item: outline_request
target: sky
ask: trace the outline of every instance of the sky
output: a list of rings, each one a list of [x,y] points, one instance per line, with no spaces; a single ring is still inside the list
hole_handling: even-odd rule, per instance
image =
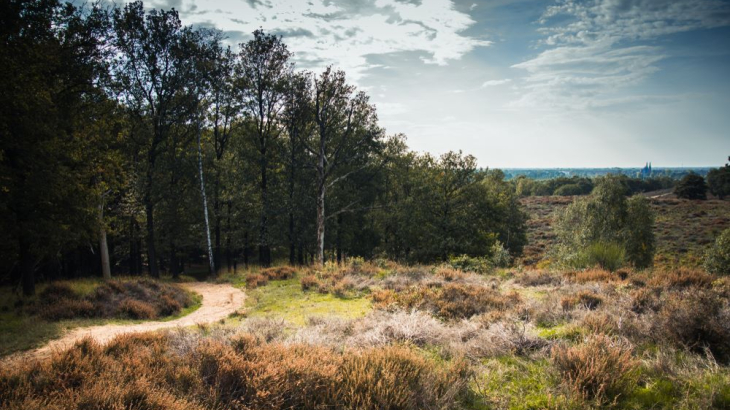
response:
[[[346,71],[348,81],[367,91],[388,134],[405,133],[410,149],[437,155],[450,150],[474,154],[480,166],[494,168],[583,167],[640,167],[650,160],[654,166],[718,166],[726,163],[730,154],[730,0],[243,0],[158,0],[145,2],[147,7],[178,9],[183,23],[220,29],[234,49],[252,38],[251,32],[258,28],[280,35],[293,53],[297,68],[317,72],[329,65]]]

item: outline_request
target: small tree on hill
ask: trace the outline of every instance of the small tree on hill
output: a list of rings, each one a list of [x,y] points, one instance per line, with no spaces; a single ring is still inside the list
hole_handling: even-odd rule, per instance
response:
[[[708,250],[705,256],[704,266],[708,272],[720,275],[730,275],[730,228],[724,230],[716,240],[714,245]]]
[[[655,241],[653,231],[654,216],[645,197],[637,196],[628,199],[626,195],[627,191],[619,178],[614,176],[599,178],[591,196],[578,198],[559,215],[556,229],[560,241],[561,257],[564,262],[575,267],[585,267],[598,264],[607,269],[615,269],[621,266],[625,259],[638,268],[643,268],[651,265],[655,248]]]
[[[720,199],[724,199],[724,197],[730,195],[730,165],[726,164],[724,167],[710,170],[707,175],[707,184],[711,193]]]
[[[708,188],[703,177],[693,173],[691,173],[684,176],[679,182],[675,188],[675,193],[679,198],[705,200],[707,199],[706,195]]]

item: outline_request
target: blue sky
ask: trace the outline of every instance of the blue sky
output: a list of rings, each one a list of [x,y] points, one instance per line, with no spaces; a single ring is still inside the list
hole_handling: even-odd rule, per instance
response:
[[[298,68],[317,71],[330,64],[345,70],[350,81],[367,91],[378,108],[380,121],[389,134],[404,133],[412,149],[436,154],[455,149],[475,155],[483,167],[566,167],[641,166],[648,160],[656,166],[719,166],[730,156],[730,1],[724,0],[467,0],[161,0],[146,3],[150,7],[177,8],[186,24],[213,26],[225,32],[232,45],[248,40],[252,31],[258,28],[281,34],[293,52]]]

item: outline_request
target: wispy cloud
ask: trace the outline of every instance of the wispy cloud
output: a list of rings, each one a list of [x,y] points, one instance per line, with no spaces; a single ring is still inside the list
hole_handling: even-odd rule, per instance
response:
[[[626,97],[618,97],[617,91],[640,83],[659,69],[657,63],[669,56],[667,51],[660,47],[647,44],[648,40],[671,34],[730,25],[730,3],[718,0],[679,0],[667,1],[645,0],[591,0],[587,1],[561,0],[555,5],[548,7],[538,22],[542,26],[539,30],[544,36],[538,45],[547,48],[535,57],[512,67],[528,71],[521,98],[510,105],[520,107],[535,107],[569,109],[583,109],[618,104],[626,101]]]
[[[482,83],[481,88],[484,88],[497,86],[506,84],[511,82],[513,80],[509,79],[503,79],[499,80],[489,80]]]
[[[415,2],[400,0],[309,0],[261,0],[229,1],[216,4],[217,10],[199,11],[192,0],[175,1],[186,23],[204,24],[212,22],[236,41],[244,40],[253,30],[261,27],[270,32],[283,35],[288,45],[295,53],[295,57],[301,68],[318,69],[330,64],[345,70],[351,78],[357,79],[376,66],[368,64],[368,56],[402,52],[422,52],[422,62],[429,64],[444,65],[453,60],[457,60],[476,47],[488,46],[491,42],[466,36],[463,32],[475,23],[468,14],[456,10],[451,0],[423,0]]]

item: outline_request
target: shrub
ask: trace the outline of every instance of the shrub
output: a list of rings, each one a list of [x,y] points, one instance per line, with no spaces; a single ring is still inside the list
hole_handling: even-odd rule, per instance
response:
[[[260,274],[269,280],[284,280],[288,279],[293,278],[296,273],[296,269],[292,267],[288,266],[281,266],[277,267],[273,267],[262,270]]]
[[[122,300],[117,309],[117,316],[127,317],[133,319],[152,319],[157,316],[155,308],[150,304],[142,301],[129,298],[126,298]]]
[[[93,341],[85,340],[67,351],[56,354],[44,362],[33,361],[0,368],[0,402],[3,408],[23,409],[44,408],[62,410],[69,409],[241,409],[253,410],[345,408],[350,409],[422,409],[455,408],[457,396],[465,391],[468,371],[464,361],[457,360],[439,366],[405,347],[393,347],[340,352],[321,347],[259,343],[255,338],[245,336],[234,338],[229,344],[209,339],[190,338],[188,334],[184,334],[186,344],[193,344],[189,348],[175,349],[169,335],[134,334],[118,337],[103,349]]]
[[[559,214],[555,228],[560,245],[558,253],[564,263],[570,266],[581,268],[595,264],[616,269],[626,260],[641,268],[650,265],[655,251],[653,230],[654,216],[646,199],[638,196],[627,200],[626,196],[627,190],[618,176],[600,177],[590,197],[577,198]]]
[[[663,271],[655,272],[653,277],[649,280],[648,285],[668,289],[679,289],[692,287],[697,288],[711,288],[714,278],[710,275],[698,270],[680,268],[669,272]]]
[[[710,170],[707,175],[707,184],[711,193],[720,199],[724,199],[724,197],[730,195],[730,164],[727,164],[723,167]]]
[[[526,286],[534,286],[557,285],[561,284],[561,278],[558,276],[545,271],[539,270],[541,271],[533,271],[527,272],[519,276],[515,280],[515,282],[521,285]]]
[[[61,299],[51,304],[44,305],[39,311],[39,315],[44,319],[54,321],[79,318],[91,318],[97,316],[98,312],[95,306],[87,300]]]
[[[719,275],[730,275],[730,228],[723,231],[718,237],[712,247],[706,252],[705,257],[704,266],[707,271]]]
[[[707,200],[706,195],[708,188],[703,177],[694,173],[690,173],[681,178],[675,188],[675,193],[677,197],[686,199],[701,200]]]
[[[441,292],[435,293],[425,293],[425,305],[432,305],[436,314],[448,319],[467,318],[495,309],[501,310],[514,305],[520,302],[519,295],[515,294],[503,297],[500,293],[482,286],[455,284],[451,283],[444,286]]]
[[[465,278],[465,274],[460,270],[446,267],[441,267],[436,270],[435,275],[436,276],[443,279],[445,281],[449,282],[461,280]]]
[[[603,301],[601,297],[591,292],[583,291],[573,295],[564,297],[561,301],[561,305],[564,310],[570,310],[574,308],[579,305],[589,310],[593,310],[597,308]]]
[[[615,278],[605,269],[588,269],[569,273],[565,275],[572,281],[578,283],[601,282],[607,282],[612,280]]]
[[[300,280],[301,286],[303,291],[307,291],[311,289],[315,289],[318,288],[319,284],[320,284],[318,280],[315,275],[309,275],[302,277]]]
[[[467,255],[462,255],[455,257],[450,257],[448,264],[454,269],[460,270],[464,272],[472,272],[482,274],[489,273],[493,268],[493,266],[490,259],[486,258],[471,257]]]
[[[725,362],[730,361],[730,315],[724,305],[723,301],[716,293],[706,290],[691,289],[671,294],[666,300],[653,323],[653,333],[659,342],[666,342],[698,352],[708,349],[718,361]]]
[[[260,286],[264,286],[268,283],[268,279],[266,276],[259,274],[249,274],[246,278],[246,287],[250,289],[254,289]]]
[[[626,392],[630,387],[632,374],[637,367],[637,363],[632,359],[631,350],[626,344],[612,339],[604,335],[596,335],[591,337],[584,343],[573,347],[562,345],[558,345],[552,349],[551,355],[554,363],[561,375],[564,382],[573,393],[586,400],[592,400],[600,404],[613,401]]]

